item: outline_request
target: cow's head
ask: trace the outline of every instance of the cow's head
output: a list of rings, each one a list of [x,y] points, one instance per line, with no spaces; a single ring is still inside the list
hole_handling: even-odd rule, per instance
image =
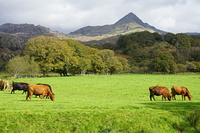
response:
[[[51,93],[53,94],[50,94],[50,98],[53,102],[54,100],[55,94]]]
[[[171,95],[167,97],[170,102],[172,99]]]
[[[188,97],[188,98],[191,102],[192,98],[192,95],[189,94]]]

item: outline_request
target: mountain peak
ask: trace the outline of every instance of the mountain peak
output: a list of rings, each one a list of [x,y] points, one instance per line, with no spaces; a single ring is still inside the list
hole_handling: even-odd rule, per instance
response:
[[[134,13],[131,12],[129,13],[122,18],[114,24],[116,25],[120,25],[130,23],[134,23],[134,22],[138,24],[143,26],[144,24],[141,19],[137,17]]]

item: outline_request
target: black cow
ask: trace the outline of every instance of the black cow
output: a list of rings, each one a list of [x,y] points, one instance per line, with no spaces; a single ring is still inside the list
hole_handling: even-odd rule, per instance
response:
[[[29,83],[21,82],[13,82],[12,84],[13,90],[12,88],[11,94],[16,92],[14,91],[16,90],[23,90],[22,94],[27,92],[28,91],[28,87]]]

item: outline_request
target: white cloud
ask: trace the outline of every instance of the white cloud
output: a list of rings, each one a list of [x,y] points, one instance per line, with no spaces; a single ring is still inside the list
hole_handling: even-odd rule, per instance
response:
[[[186,31],[195,32],[200,32],[200,24],[199,26],[200,18],[200,9],[199,11],[200,4],[200,0],[108,0],[70,0],[36,0],[32,1],[22,0],[0,0],[0,25],[6,23],[29,23],[37,25],[41,25],[50,28],[54,30],[59,30],[63,32],[68,32],[76,30],[84,26],[92,25],[103,25],[110,24],[114,23],[124,16],[130,12],[134,13],[145,22],[146,22],[153,26],[162,30],[173,32],[188,32]]]

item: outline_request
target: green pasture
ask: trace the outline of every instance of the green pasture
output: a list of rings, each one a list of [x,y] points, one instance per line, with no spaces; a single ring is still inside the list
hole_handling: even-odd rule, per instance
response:
[[[22,94],[22,91],[18,91],[14,94],[10,94],[10,91],[0,91],[0,132],[4,133],[5,132],[17,133],[21,132],[42,133],[40,132],[63,133],[73,132],[82,133],[109,133],[107,132],[116,133],[168,133],[191,132],[195,133],[200,131],[200,74],[168,75],[157,75],[125,74],[123,75],[89,75],[81,76],[59,77],[33,78],[22,78],[11,80],[9,81],[22,82],[27,82],[31,84],[43,83],[50,84],[55,95],[55,102],[48,99],[41,101],[39,97],[32,96],[32,101],[26,101],[26,94]],[[150,101],[148,87],[153,85],[167,86],[171,92],[171,87],[177,85],[187,87],[193,97],[192,101],[187,100],[185,101],[181,101],[181,96],[176,96],[177,100],[175,101],[161,101],[161,96],[157,96],[155,97],[157,101]]]

